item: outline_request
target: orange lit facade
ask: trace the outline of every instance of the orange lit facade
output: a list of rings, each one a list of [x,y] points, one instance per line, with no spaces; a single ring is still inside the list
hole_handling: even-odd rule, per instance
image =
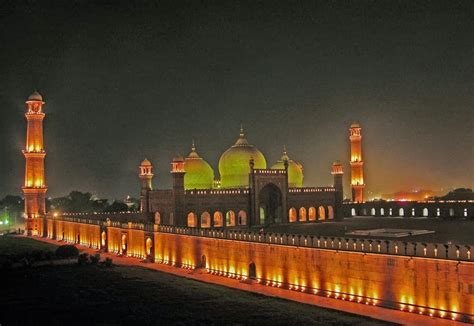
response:
[[[43,112],[43,105],[46,103],[42,100],[42,96],[38,92],[34,92],[26,101],[27,109],[25,115],[27,122],[26,144],[23,152],[26,161],[25,168],[25,176],[23,190],[25,201],[25,206],[24,210],[26,221],[26,231],[28,235],[34,235],[39,233],[39,228],[43,228],[38,223],[38,218],[44,215],[46,210],[45,205],[45,196],[47,189],[45,181],[44,160],[46,154],[43,141],[43,120],[45,116]]]
[[[350,130],[350,135],[351,157],[350,163],[351,169],[351,181],[352,201],[360,203],[364,201],[364,190],[365,186],[364,181],[363,164],[364,164],[362,156],[362,141],[361,128],[359,124],[355,123],[351,125]]]

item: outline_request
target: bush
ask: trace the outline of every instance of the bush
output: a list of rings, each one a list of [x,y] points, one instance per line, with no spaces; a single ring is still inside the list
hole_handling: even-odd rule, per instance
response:
[[[90,256],[90,261],[92,265],[97,265],[99,263],[100,259],[100,254],[96,254],[92,256]]]
[[[106,267],[110,267],[114,264],[113,263],[112,259],[107,257],[104,262],[104,266]]]
[[[84,265],[88,262],[89,256],[87,253],[83,253],[78,256],[78,264],[80,265]]]
[[[76,257],[79,255],[79,251],[75,246],[71,245],[63,245],[57,248],[55,253],[57,257],[64,258]]]

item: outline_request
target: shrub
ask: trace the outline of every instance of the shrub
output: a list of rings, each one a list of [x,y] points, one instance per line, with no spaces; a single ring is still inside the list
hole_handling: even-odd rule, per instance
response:
[[[114,264],[113,263],[112,259],[107,257],[104,262],[104,266],[106,267],[110,267]]]
[[[57,257],[64,258],[76,257],[79,255],[79,251],[75,246],[71,245],[63,245],[57,248],[55,253]]]
[[[99,263],[100,259],[100,254],[96,254],[94,255],[92,256],[91,254],[90,259],[91,264],[96,265]]]

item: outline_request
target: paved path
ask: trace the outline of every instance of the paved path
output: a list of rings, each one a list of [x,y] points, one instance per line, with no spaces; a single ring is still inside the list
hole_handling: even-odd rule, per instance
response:
[[[328,298],[321,296],[304,293],[273,287],[262,285],[254,282],[249,284],[235,279],[209,274],[202,270],[196,270],[192,271],[167,265],[155,263],[145,263],[136,258],[119,256],[115,254],[101,252],[101,258],[107,257],[112,258],[114,264],[128,266],[138,266],[204,282],[210,283],[269,296],[281,298],[298,302],[341,311],[365,316],[389,322],[406,325],[436,325],[445,326],[466,325],[465,323],[422,315],[391,309]],[[45,238],[34,237],[33,239],[58,245],[66,243]],[[93,255],[99,251],[78,245],[75,246],[82,251]]]

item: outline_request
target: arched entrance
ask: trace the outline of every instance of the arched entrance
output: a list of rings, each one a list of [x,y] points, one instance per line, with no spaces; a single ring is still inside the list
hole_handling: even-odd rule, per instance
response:
[[[189,212],[187,216],[187,226],[190,227],[197,227],[197,217],[195,213],[193,212]]]
[[[282,193],[276,185],[270,183],[263,187],[260,191],[258,199],[259,199],[259,208],[264,212],[259,212],[261,217],[263,215],[263,220],[259,220],[261,224],[274,223],[278,223],[282,222]]]
[[[400,208],[399,211],[399,216],[402,217],[404,216],[404,208]]]
[[[107,236],[105,231],[104,230],[101,234],[101,243],[102,247],[106,248],[104,247],[106,247]]]
[[[309,210],[309,220],[311,221],[315,221],[316,219],[316,211],[315,207],[310,207]]]
[[[201,215],[201,227],[204,228],[209,228],[211,223],[210,218],[210,214],[207,212],[203,212]]]
[[[255,263],[251,262],[249,265],[249,270],[248,277],[251,279],[255,279],[256,277],[256,267]]]
[[[126,255],[127,253],[127,235],[125,234],[123,234],[121,238],[121,250],[123,255]]]
[[[327,208],[328,212],[328,219],[334,219],[334,210],[332,206],[328,206]]]
[[[146,255],[148,256],[152,256],[152,254],[153,242],[151,238],[147,238],[145,245],[146,245]]]
[[[203,255],[201,257],[201,263],[200,263],[202,268],[206,268],[206,257],[207,256]]]
[[[351,211],[351,216],[356,216],[356,212],[355,208],[352,208]]]
[[[228,210],[226,214],[226,226],[234,226],[236,225],[235,212],[231,210]]]
[[[218,211],[216,211],[213,216],[214,223],[214,227],[223,227],[223,216],[222,212]]]
[[[325,220],[326,218],[325,210],[323,206],[319,206],[318,209],[318,220]]]
[[[305,207],[300,207],[299,212],[299,221],[306,221],[307,219],[307,212]]]
[[[290,208],[289,211],[289,222],[295,222],[296,220],[296,209],[294,208]]]

